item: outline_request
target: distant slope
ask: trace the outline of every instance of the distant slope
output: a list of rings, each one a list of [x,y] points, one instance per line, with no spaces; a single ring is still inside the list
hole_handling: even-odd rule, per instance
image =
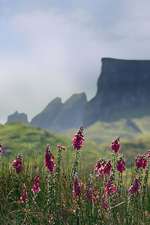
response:
[[[122,149],[129,163],[135,157],[137,153],[145,152],[146,150],[150,149],[150,117],[146,117],[141,119],[133,119],[132,121],[126,120],[120,120],[116,122],[108,123],[100,122],[96,123],[88,128],[84,130],[85,136],[85,145],[81,152],[81,167],[83,170],[88,172],[99,158],[107,158],[111,155],[111,151],[109,147],[113,138],[120,136],[121,138]],[[60,143],[66,146],[67,148],[66,152],[63,153],[64,159],[64,167],[70,168],[72,164],[74,157],[74,151],[72,147],[72,138],[76,130],[69,130],[65,133],[59,134],[52,134],[45,130],[37,128],[34,128],[28,125],[21,124],[17,124],[13,123],[13,124],[0,125],[0,143],[7,147],[9,150],[9,154],[8,154],[0,160],[12,161],[16,154],[21,153],[23,154],[26,161],[32,161],[33,164],[40,160],[42,166],[43,164],[45,145],[49,143],[55,156],[57,151],[56,145]]]
[[[138,153],[142,153],[150,149],[150,117],[142,117],[144,118],[129,120],[130,119],[125,119],[119,120],[115,122],[97,122],[94,124],[88,127],[85,131],[86,138],[89,143],[93,143],[93,145],[95,144],[97,150],[100,154],[102,156],[107,157],[111,155],[110,146],[111,142],[114,138],[119,137],[121,138],[122,150],[125,155],[127,160],[128,160],[128,163],[132,161],[136,156]],[[66,136],[70,136],[71,137],[74,132],[74,130],[69,130],[66,132]]]
[[[142,117],[144,118],[128,119],[124,119],[113,122],[97,122],[87,128],[87,136],[94,141],[99,144],[102,143],[106,143],[116,137],[120,137],[124,140],[126,140],[128,141],[136,138],[140,136],[150,135],[150,117]]]
[[[73,133],[69,138],[63,134],[59,135],[57,134],[53,134],[43,129],[33,127],[28,125],[16,123],[11,123],[13,124],[0,125],[0,143],[2,144],[9,150],[8,153],[1,158],[1,162],[6,161],[6,162],[10,161],[19,153],[23,154],[26,162],[29,161],[33,163],[31,164],[36,164],[40,161],[40,165],[43,165],[44,157],[45,146],[49,143],[54,154],[56,157],[57,149],[57,144],[62,144],[66,146],[67,150],[63,152],[63,156],[64,160],[63,161],[64,167],[71,168],[73,160],[75,156],[75,151],[72,147],[72,139]],[[93,166],[98,159],[104,155],[108,155],[103,151],[100,152],[96,144],[92,141],[88,141],[86,137],[85,145],[81,151],[81,166],[82,170],[87,172],[91,168],[93,168]]]
[[[139,135],[142,131],[138,125],[137,126],[136,122],[128,119],[128,120],[123,119],[115,122],[98,122],[87,128],[87,134],[90,139],[94,140],[97,144],[105,143],[109,142],[116,137],[120,137],[125,140],[125,139],[130,140],[134,138],[136,136],[134,135]]]
[[[16,123],[11,123],[13,124],[0,125],[0,143],[4,145],[5,147],[9,149],[9,153],[10,155],[14,155],[18,153],[22,153],[28,156],[34,155],[32,154],[35,153],[39,153],[44,150],[46,144],[50,143],[52,147],[56,146],[59,143],[66,144],[67,142],[67,138],[62,138],[57,135],[55,135],[44,130],[38,128],[34,128],[28,125]]]
[[[138,153],[142,153],[150,149],[150,117],[142,117],[144,118],[135,119],[128,121],[130,120],[125,120],[125,119],[114,122],[106,123],[108,122],[98,122],[91,126],[87,129],[87,136],[92,140],[102,149],[109,149],[109,143],[110,145],[112,139],[116,137],[121,137],[122,149],[122,150],[130,163]]]

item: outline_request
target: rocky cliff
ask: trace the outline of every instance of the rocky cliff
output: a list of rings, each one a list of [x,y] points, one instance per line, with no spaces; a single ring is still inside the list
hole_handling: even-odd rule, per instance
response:
[[[17,122],[24,123],[28,123],[28,119],[26,114],[24,113],[19,113],[17,110],[16,112],[8,116],[7,123],[13,123]]]
[[[100,77],[99,76],[97,87],[97,93],[95,97],[90,101],[88,103],[86,107],[86,111],[84,119],[84,125],[87,126],[99,120],[108,121],[116,120],[121,118],[125,118],[138,117],[145,115],[150,114],[150,60],[123,60],[108,58],[102,58],[102,65]]]
[[[47,106],[44,110],[32,119],[31,124],[34,126],[49,129],[53,131],[61,131],[74,128],[77,128],[81,126],[88,126],[97,121],[112,121],[124,118],[128,121],[134,117],[141,117],[146,115],[150,115],[150,60],[124,60],[109,58],[103,58],[102,61],[101,73],[98,80],[97,85],[97,91],[96,95],[93,99],[88,102],[84,93],[76,94],[73,95],[65,102],[63,104],[61,98],[56,98],[51,102]],[[8,117],[8,122],[27,122],[27,116],[24,114],[19,114],[17,111],[16,113]],[[133,127],[130,121],[129,125]]]
[[[58,97],[56,98],[47,105],[44,110],[37,115],[32,119],[31,123],[33,126],[42,128],[49,129],[52,125],[53,121],[55,120],[61,109],[63,105],[61,98]]]
[[[53,101],[49,103],[47,107],[39,114],[32,119],[31,124],[37,127],[39,127],[49,129],[55,131],[61,131],[72,128],[77,128],[83,125],[83,119],[85,112],[85,107],[87,103],[86,95],[83,93],[79,94],[75,94],[70,97],[66,102],[62,103],[61,99],[59,98],[54,99]]]
[[[85,94],[83,93],[79,94],[76,94],[72,95],[66,102],[65,101],[62,108],[58,114],[52,125],[52,128],[57,131],[60,131],[72,128],[78,128],[83,125],[83,120],[85,112],[85,107],[87,103],[87,99]]]

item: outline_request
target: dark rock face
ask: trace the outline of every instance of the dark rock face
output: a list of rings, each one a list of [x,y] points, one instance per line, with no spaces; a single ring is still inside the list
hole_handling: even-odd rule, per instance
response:
[[[26,114],[24,113],[19,113],[17,110],[16,112],[8,116],[7,123],[13,123],[17,122],[24,123],[28,123],[28,119]]]
[[[85,116],[84,120],[84,124],[87,126],[99,120],[108,121],[116,120],[121,118],[125,118],[138,117],[145,115],[150,114],[150,60],[122,60],[107,58],[102,58],[102,67],[101,74],[98,81],[98,87],[96,96],[87,104]]]
[[[87,99],[85,94],[83,93],[79,94],[75,94],[70,97],[63,105],[62,109],[61,109],[52,125],[52,128],[57,131],[62,131],[71,128],[78,128],[83,125],[83,119],[85,112],[85,107],[87,103]]]
[[[57,116],[63,105],[63,104],[61,100],[61,98],[56,98],[48,104],[44,110],[32,119],[31,123],[33,126],[42,128],[49,129],[51,125]]]
[[[32,119],[31,124],[37,127],[39,127],[49,129],[55,131],[61,131],[72,128],[77,128],[83,125],[83,119],[85,112],[85,107],[87,103],[86,95],[83,93],[79,94],[75,94],[70,97],[65,103],[62,103],[60,98],[55,99],[51,102],[48,105],[40,114],[36,116]]]
[[[140,132],[132,121],[132,117],[141,117],[146,115],[150,115],[150,60],[123,60],[108,58],[102,58],[102,67],[100,76],[98,80],[97,87],[97,92],[95,97],[91,101],[87,102],[87,99],[85,93],[77,94],[72,95],[65,103],[62,103],[61,98],[56,98],[51,102],[47,106],[44,110],[32,119],[31,124],[34,126],[42,128],[49,129],[53,131],[61,131],[72,128],[78,128],[83,125],[84,126],[88,126],[97,121],[108,121],[106,122],[117,120],[122,118],[127,119],[127,125],[138,132]],[[16,112],[8,117],[8,122],[19,122],[28,123],[27,115],[22,113]]]

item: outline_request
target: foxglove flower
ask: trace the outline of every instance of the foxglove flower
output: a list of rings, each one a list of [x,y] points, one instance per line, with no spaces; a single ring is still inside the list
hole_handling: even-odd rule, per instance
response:
[[[24,183],[22,190],[20,198],[20,202],[23,203],[27,203],[28,201],[28,195],[26,186]]]
[[[135,179],[133,183],[130,187],[129,190],[128,190],[131,195],[138,193],[140,189],[141,185],[140,181],[138,180],[140,179]]]
[[[111,172],[112,168],[111,161],[110,161],[106,162],[106,163],[104,167],[104,175],[108,175],[109,176]]]
[[[58,144],[57,147],[58,151],[65,151],[66,149],[66,147],[60,144]]]
[[[145,156],[146,155],[138,155],[135,162],[137,169],[145,169],[147,166],[148,162]]]
[[[115,141],[114,139],[111,145],[111,148],[114,153],[118,153],[120,150],[120,140],[118,137]]]
[[[41,189],[40,188],[40,177],[39,176],[35,176],[33,184],[32,189],[31,189],[33,193],[39,193]]]
[[[80,196],[81,192],[81,184],[77,175],[74,176],[73,185],[73,195],[75,198]]]
[[[99,160],[96,164],[95,169],[96,176],[102,177],[107,176],[109,176],[111,174],[112,168],[111,161],[108,161],[108,162],[102,159],[103,160]]]
[[[124,172],[126,168],[125,163],[125,162],[121,157],[121,159],[117,161],[117,165],[116,165],[118,172],[123,173]]]
[[[77,133],[77,135],[76,133],[72,141],[73,148],[76,150],[80,150],[83,146],[84,142],[83,127],[81,127]]]
[[[111,179],[105,184],[104,191],[104,195],[109,196],[117,192],[117,188],[115,184],[114,185]]]
[[[45,166],[48,170],[49,172],[53,173],[55,170],[56,166],[55,162],[54,157],[50,150],[50,145],[47,145],[45,153]]]
[[[14,161],[13,159],[12,166],[16,171],[16,173],[20,173],[23,169],[23,163],[22,158],[19,154],[19,157],[18,155]]]

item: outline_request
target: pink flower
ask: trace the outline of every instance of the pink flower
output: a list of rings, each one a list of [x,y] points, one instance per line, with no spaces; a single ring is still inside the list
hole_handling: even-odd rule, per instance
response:
[[[124,171],[125,171],[126,167],[125,166],[125,162],[121,157],[121,159],[117,161],[117,165],[116,166],[118,171],[121,173]]]
[[[108,162],[102,159],[103,160],[99,160],[96,164],[95,169],[96,176],[102,177],[107,176],[109,176],[111,174],[112,168],[111,161],[108,161]]]
[[[138,155],[135,162],[137,169],[145,169],[147,166],[148,162],[145,156],[146,155]]]
[[[77,175],[74,176],[73,185],[73,195],[75,198],[80,196],[81,192],[81,184]]]
[[[20,198],[20,202],[23,203],[27,203],[28,201],[28,196],[27,189],[25,184],[23,184],[23,186]]]
[[[72,141],[73,148],[76,150],[80,150],[82,147],[84,143],[84,142],[83,127],[81,127],[77,133],[77,135],[76,133]]]
[[[20,173],[23,169],[23,164],[22,157],[21,156],[17,156],[15,160],[13,160],[12,165],[12,166],[16,171],[16,173]]]
[[[108,196],[107,195],[109,196],[117,192],[117,188],[115,184],[114,185],[111,179],[105,184],[104,191],[104,195]]]
[[[111,172],[112,168],[111,161],[110,161],[106,162],[106,163],[104,167],[104,175],[108,175],[109,176]]]
[[[139,192],[141,184],[139,180],[140,179],[135,179],[133,183],[130,187],[128,191],[129,191],[130,194],[135,194]]]
[[[120,150],[120,140],[118,137],[115,141],[114,139],[111,145],[111,148],[114,153],[118,153]]]
[[[40,177],[39,176],[35,176],[33,184],[32,189],[31,189],[33,193],[39,193],[41,189],[40,188]]]
[[[56,165],[54,160],[54,156],[52,154],[50,150],[50,145],[47,145],[45,153],[45,166],[48,170],[49,172],[53,173],[55,171]]]

